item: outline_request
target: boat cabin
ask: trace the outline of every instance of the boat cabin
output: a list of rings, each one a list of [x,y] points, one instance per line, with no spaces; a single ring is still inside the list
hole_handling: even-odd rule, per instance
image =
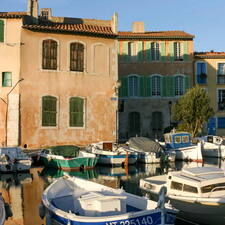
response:
[[[176,133],[172,132],[170,133],[164,134],[165,142],[165,147],[168,149],[174,149],[187,147],[191,146],[191,137],[190,133],[186,132],[182,132]]]
[[[180,196],[205,197],[214,197],[221,196],[221,194],[225,195],[225,176],[223,170],[215,167],[196,167],[194,168],[188,168],[181,171],[175,172],[170,172],[167,176],[167,189],[169,194]]]

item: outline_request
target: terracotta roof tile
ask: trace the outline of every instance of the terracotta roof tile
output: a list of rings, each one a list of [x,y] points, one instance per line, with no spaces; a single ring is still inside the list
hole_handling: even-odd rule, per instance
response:
[[[194,54],[195,58],[225,58],[225,52],[215,52],[211,51],[213,52],[195,52]]]
[[[152,31],[152,32],[135,33],[133,32],[118,32],[118,38],[121,39],[136,39],[143,38],[141,39],[149,38],[155,39],[153,38],[178,38],[193,39],[194,37],[194,35],[189,34],[183,31],[155,31],[157,32]]]
[[[17,18],[21,18],[26,15],[27,15],[26,12],[0,12],[0,18],[13,18],[11,19]]]
[[[111,27],[105,26],[92,25],[84,24],[72,24],[54,23],[42,23],[44,24],[34,25],[29,25],[27,24],[22,27],[29,30],[37,31],[50,32],[57,32],[76,33],[93,35],[101,35],[109,37],[116,37],[117,35],[112,31]]]

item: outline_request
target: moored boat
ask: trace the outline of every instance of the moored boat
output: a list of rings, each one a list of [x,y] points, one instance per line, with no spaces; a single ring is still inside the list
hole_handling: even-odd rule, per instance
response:
[[[192,168],[186,168],[181,171],[170,172],[166,175],[155,176],[143,179],[140,180],[140,188],[149,192],[155,195],[159,194],[160,189],[163,187],[167,187],[167,196],[173,206],[178,209],[184,214],[185,218],[191,221],[209,225],[216,224],[225,225],[225,176],[223,170],[215,167],[194,167]]]
[[[41,215],[44,216],[43,209],[44,207],[46,209],[48,218],[52,221],[60,225],[75,224],[85,225],[88,224],[104,225],[119,224],[133,224],[137,225],[141,224],[170,225],[174,224],[177,211],[173,209],[165,207],[163,196],[158,203],[147,199],[148,198],[141,197],[127,193],[123,190],[119,189],[115,189],[93,182],[73,177],[62,177],[54,182],[43,192],[42,199]]]
[[[79,152],[74,150],[73,148],[67,149],[59,148],[61,149],[55,148],[57,149],[52,148],[54,149],[44,149],[40,154],[40,160],[43,161],[43,162],[46,167],[50,167],[65,170],[77,170],[90,169],[94,168],[98,160],[98,157],[94,154],[79,150]]]

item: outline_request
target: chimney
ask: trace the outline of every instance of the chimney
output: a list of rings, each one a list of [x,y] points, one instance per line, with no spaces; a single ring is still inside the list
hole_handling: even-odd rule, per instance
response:
[[[145,31],[144,26],[144,22],[140,22],[142,21],[138,22],[133,22],[132,27],[133,28],[132,31],[134,33],[144,33]]]
[[[51,20],[52,14],[52,12],[50,8],[42,8],[40,14],[41,19],[46,20]]]
[[[38,19],[38,0],[28,0],[28,2],[27,15],[29,15],[33,17]]]
[[[116,13],[115,12],[112,18],[111,23],[112,30],[116,35],[118,32],[118,14]]]

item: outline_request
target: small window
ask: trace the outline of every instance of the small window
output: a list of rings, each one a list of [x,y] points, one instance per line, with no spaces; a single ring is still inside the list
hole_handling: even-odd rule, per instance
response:
[[[200,84],[206,84],[207,82],[207,74],[206,67],[206,63],[202,62],[197,62],[197,66],[196,64],[197,70],[197,83]]]
[[[0,42],[4,42],[4,21],[2,20],[0,20]]]
[[[182,142],[185,143],[189,143],[189,136],[183,136],[182,138]]]
[[[159,45],[160,44],[156,42],[152,42],[151,45],[151,55],[152,61],[159,61],[160,57]]]
[[[69,120],[70,127],[83,127],[84,125],[84,99],[77,97],[73,97],[71,98],[70,99],[70,122]]]
[[[57,108],[57,98],[52,96],[46,96],[42,97],[42,126],[56,126],[56,122]]]
[[[220,84],[225,84],[225,63],[218,63],[217,72],[217,83]]]
[[[42,68],[45,69],[53,70],[57,70],[57,42],[53,40],[49,39],[48,40],[44,40],[42,46]]]
[[[184,93],[184,77],[182,76],[176,76],[175,79],[175,95],[178,96],[183,95]]]
[[[181,43],[179,42],[174,42],[174,60],[177,61],[182,61],[183,60],[183,56],[181,47]]]
[[[129,96],[133,97],[137,97],[139,94],[139,78],[136,76],[130,76],[128,79],[129,92]]]
[[[2,75],[2,86],[5,87],[11,87],[12,85],[12,73],[10,72],[3,72]]]
[[[201,190],[202,193],[206,193],[210,192],[217,191],[225,190],[225,183],[216,183],[218,184],[214,184],[202,187]]]
[[[171,189],[180,190],[182,190],[183,184],[181,183],[176,182],[172,181],[171,184]]]
[[[175,136],[174,141],[175,139],[175,143],[181,143],[181,137],[179,136]]]
[[[152,96],[161,96],[161,77],[159,76],[153,76],[152,79]]]
[[[80,43],[76,42],[70,44],[70,70],[72,71],[76,71],[83,72],[84,68],[84,45]]]
[[[218,92],[218,110],[225,110],[225,89],[219,89]]]
[[[198,193],[198,192],[197,188],[189,185],[184,184],[183,191],[194,193]]]

